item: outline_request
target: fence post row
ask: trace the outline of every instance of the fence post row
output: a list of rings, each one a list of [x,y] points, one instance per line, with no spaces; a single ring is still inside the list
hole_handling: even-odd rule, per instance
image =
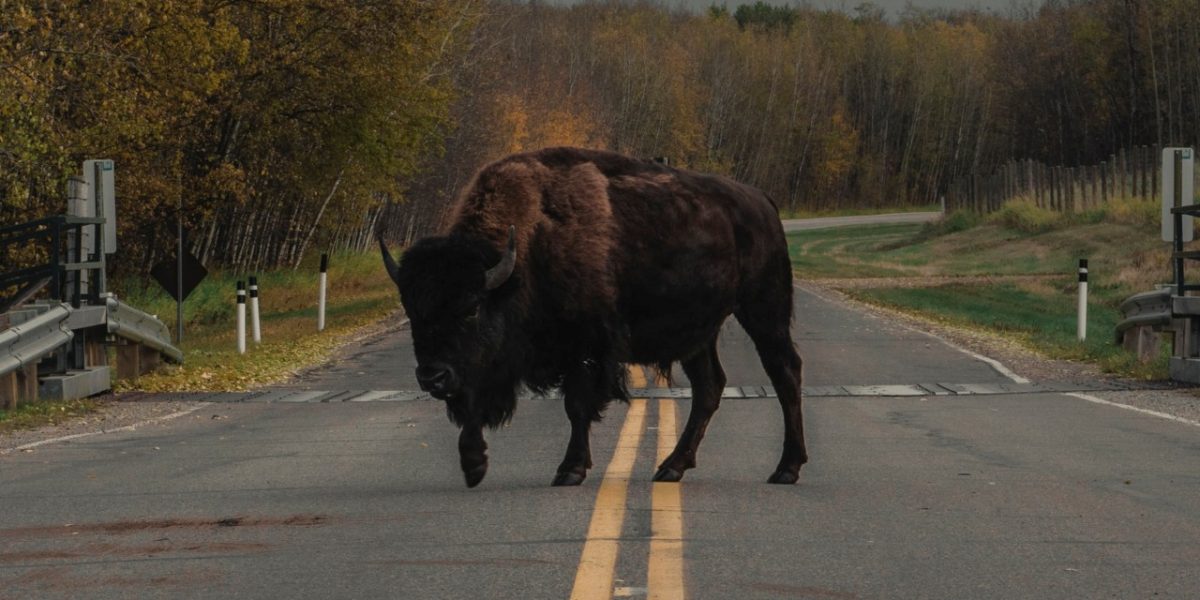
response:
[[[960,176],[944,189],[947,210],[967,210],[981,214],[998,210],[1007,202],[1016,198],[1023,198],[1040,208],[1063,213],[1075,213],[1099,209],[1115,199],[1132,198],[1145,200],[1157,198],[1160,191],[1161,166],[1157,158],[1159,149],[1149,146],[1137,146],[1126,149],[1120,149],[1098,164],[1070,166],[1041,164],[1031,159],[1006,161],[990,173],[973,172]]]

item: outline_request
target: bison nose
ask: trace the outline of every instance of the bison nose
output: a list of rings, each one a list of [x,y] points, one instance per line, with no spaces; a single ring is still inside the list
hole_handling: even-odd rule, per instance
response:
[[[452,369],[447,365],[440,363],[436,363],[426,366],[418,366],[416,373],[418,382],[422,390],[434,392],[450,391],[453,386],[454,376]]]

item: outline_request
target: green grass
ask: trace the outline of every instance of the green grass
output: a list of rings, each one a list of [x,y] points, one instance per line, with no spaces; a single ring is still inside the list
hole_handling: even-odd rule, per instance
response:
[[[1088,302],[1088,334],[1085,343],[1077,340],[1076,295],[1042,293],[1009,283],[994,284],[951,285],[926,288],[893,288],[854,290],[847,292],[854,298],[905,312],[934,317],[938,320],[956,326],[986,330],[998,333],[1046,355],[1057,358],[1097,363],[1104,371],[1142,378],[1162,377],[1166,368],[1165,356],[1147,365],[1138,364],[1133,356],[1113,342],[1113,331],[1121,317],[1116,309],[1104,303]],[[1072,281],[1065,279],[1058,282],[1062,288],[1070,286]]]
[[[249,341],[247,354],[239,355],[236,350],[236,280],[246,280],[245,273],[213,272],[199,285],[185,303],[184,365],[165,365],[135,381],[114,381],[116,391],[206,391],[241,390],[280,381],[298,370],[326,361],[348,336],[396,311],[399,304],[394,285],[388,278],[376,253],[338,254],[330,258],[325,332],[316,332],[317,269],[315,263],[295,271],[287,269],[259,274],[263,340],[261,346]],[[0,432],[54,424],[96,410],[99,404],[91,399],[62,402],[34,402],[20,405],[15,410],[0,410]],[[113,281],[110,287],[128,304],[160,317],[175,334],[175,301],[156,285],[138,281]]]
[[[330,256],[325,332],[316,332],[318,275],[315,263],[296,270],[287,269],[258,274],[263,340],[259,346],[249,341],[246,355],[236,353],[235,281],[247,279],[248,273],[212,272],[185,301],[184,365],[168,365],[134,382],[117,382],[116,389],[156,391],[240,390],[281,381],[296,371],[326,361],[347,336],[397,310],[399,304],[395,288],[387,276],[376,253],[346,253]],[[175,303],[160,287],[126,284],[118,293],[127,303],[157,315],[175,332]]]
[[[913,287],[909,284],[848,290],[852,297],[964,327],[993,331],[1052,357],[1095,362],[1106,370],[1135,377],[1165,377],[1165,358],[1143,366],[1112,341],[1120,301],[1170,279],[1167,247],[1159,239],[1151,202],[1115,202],[1103,209],[1069,217],[1046,212],[1029,203],[1012,203],[988,218],[958,212],[933,223],[859,226],[789,233],[788,242],[795,273],[800,279],[962,277],[964,282],[934,287]],[[1082,345],[1075,341],[1076,271],[1079,258],[1090,260],[1089,341]]]

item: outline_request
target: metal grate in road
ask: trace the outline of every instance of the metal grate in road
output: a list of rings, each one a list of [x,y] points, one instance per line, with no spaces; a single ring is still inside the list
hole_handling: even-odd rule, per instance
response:
[[[1041,382],[1037,383],[988,383],[980,384],[958,383],[936,383],[881,385],[810,386],[803,388],[804,397],[865,397],[966,396],[1111,391],[1128,389],[1106,381],[1083,385],[1072,383]],[[426,392],[399,390],[294,390],[268,389],[248,392],[191,392],[156,394],[124,394],[120,399],[130,401],[192,401],[238,403],[329,403],[352,402],[404,402],[434,399]],[[681,387],[630,389],[631,397],[687,399],[692,395],[692,388]],[[725,387],[722,397],[727,399],[775,398],[775,390],[769,386]]]

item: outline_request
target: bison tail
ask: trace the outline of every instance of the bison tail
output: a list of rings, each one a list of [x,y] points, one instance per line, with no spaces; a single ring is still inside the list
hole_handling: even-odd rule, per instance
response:
[[[672,369],[673,363],[670,361],[666,361],[655,364],[654,369],[656,373],[656,383],[664,387],[672,387]]]

